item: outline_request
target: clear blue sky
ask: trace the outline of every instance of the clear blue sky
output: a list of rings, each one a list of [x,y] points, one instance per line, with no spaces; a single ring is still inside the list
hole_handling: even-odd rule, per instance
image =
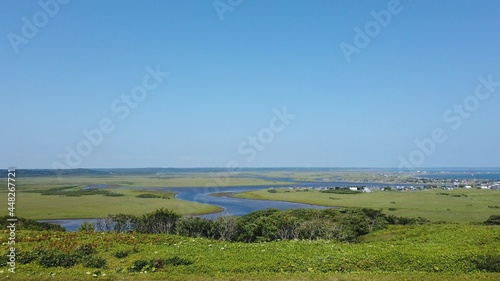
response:
[[[73,1],[63,5],[47,0],[47,13],[37,1],[5,1],[0,1],[0,81],[1,109],[0,167],[52,168],[55,162],[67,167],[89,168],[132,167],[224,167],[231,161],[242,167],[399,167],[403,158],[419,167],[500,167],[500,39],[500,1],[413,1],[407,0],[395,1],[243,1],[229,10],[218,13],[213,1]],[[356,27],[372,33],[368,44],[358,44],[358,52],[351,54],[348,61],[341,48],[342,41],[356,48]],[[132,106],[119,99],[142,86],[145,77],[156,86]],[[81,131],[97,129],[106,117],[114,130],[90,142]],[[439,142],[420,149],[414,141],[432,138],[434,129],[442,130]],[[170,73],[158,84],[147,77],[147,67]],[[388,9],[388,4],[394,6],[382,26],[371,13]],[[477,79],[482,76],[486,79],[492,74],[494,92],[487,97],[488,91]],[[273,110],[284,109],[295,118],[282,122]],[[461,115],[453,106],[465,103],[469,105]],[[229,1],[221,0],[217,8],[224,9]],[[67,160],[70,150],[80,154]],[[480,86],[481,100],[473,95]],[[251,144],[248,136],[257,136],[256,143]]]

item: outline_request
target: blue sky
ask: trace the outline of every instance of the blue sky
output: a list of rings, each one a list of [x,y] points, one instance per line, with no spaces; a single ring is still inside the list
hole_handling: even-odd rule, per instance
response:
[[[0,166],[23,168],[202,167],[224,167],[229,164],[241,167],[411,167],[500,167],[500,117],[500,36],[500,2],[496,1],[250,1],[68,1],[0,1],[0,80],[2,137],[0,141]],[[121,98],[144,89],[144,78],[151,88],[131,105]],[[346,59],[341,46],[342,42],[358,50]],[[164,75],[157,80],[150,76],[152,70]],[[85,136],[84,131],[97,132],[92,139]],[[284,109],[290,118],[278,118]],[[364,35],[370,41],[357,45]],[[481,99],[474,94],[478,86]],[[99,127],[104,119],[106,131]],[[454,105],[462,106],[461,114]],[[378,22],[373,13],[381,15]],[[356,27],[365,35],[357,34]]]

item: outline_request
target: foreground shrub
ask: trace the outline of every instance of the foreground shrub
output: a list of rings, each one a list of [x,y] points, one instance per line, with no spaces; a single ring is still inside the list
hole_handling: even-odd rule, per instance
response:
[[[88,256],[96,253],[97,252],[92,244],[86,243],[76,247],[75,251],[75,255],[76,254],[80,256]]]
[[[484,223],[488,225],[500,225],[500,215],[491,215]]]
[[[114,253],[114,255],[115,257],[119,259],[127,257],[129,255],[129,251],[120,250]]]
[[[41,253],[42,252],[34,251],[30,251],[28,252],[21,252],[17,253],[16,257],[16,261],[21,264],[28,264],[38,259]]]
[[[136,217],[132,215],[122,214],[118,214],[114,215],[109,215],[103,219],[98,219],[95,225],[97,231],[102,232],[108,232],[125,233],[133,231],[136,226],[135,225],[137,221]]]
[[[63,267],[68,268],[73,266],[78,263],[79,259],[79,257],[73,253],[69,253],[45,252],[40,256],[39,260],[39,264],[43,267],[49,268],[50,267]]]
[[[171,265],[175,266],[186,265],[190,265],[194,263],[190,260],[182,258],[178,256],[174,256],[174,257],[167,259],[163,261],[165,265]]]
[[[30,219],[20,218],[22,217],[17,217],[16,228],[18,230],[26,230],[47,231],[45,230],[52,231],[65,231],[65,229],[59,225],[45,222],[38,222]],[[4,217],[0,217],[0,227],[5,230],[8,225],[9,224],[8,219],[12,219],[12,217],[8,216],[2,216]]]
[[[144,260],[135,260],[132,265],[129,269],[129,272],[138,272],[142,271],[143,268],[147,265],[148,265],[148,261]]]
[[[488,253],[486,253],[486,254],[478,256],[476,261],[475,262],[476,265],[479,270],[483,270],[487,272],[500,272],[500,254]]]
[[[169,265],[174,266],[185,266],[193,264],[193,261],[179,257],[180,256],[176,256],[166,259],[161,259],[161,258],[149,260],[150,261],[142,260],[138,260],[134,261],[132,265],[129,269],[129,272],[139,272],[144,270],[147,271],[155,271]]]
[[[157,234],[170,234],[174,233],[176,226],[177,222],[182,216],[169,210],[167,210],[162,208],[152,213],[146,214],[136,220],[134,230],[140,233]]]
[[[212,235],[213,224],[214,224],[212,220],[204,218],[194,217],[184,217],[177,221],[176,230],[177,234],[185,236],[196,237],[211,237]]]
[[[77,232],[94,232],[95,230],[95,224],[91,222],[85,221],[83,221],[81,225],[78,227]]]
[[[406,218],[386,215],[382,211],[368,208],[350,208],[338,209],[329,208],[325,209],[291,209],[282,211],[275,209],[260,210],[240,217],[232,216],[219,217],[214,221],[208,219],[196,217],[184,217],[169,210],[160,209],[139,217],[122,214],[108,216],[104,221],[100,220],[96,223],[98,230],[116,232],[134,232],[150,234],[175,234],[193,237],[204,237],[217,239],[225,241],[254,242],[265,242],[288,239],[306,239],[310,240],[321,239],[337,240],[344,242],[357,242],[360,236],[385,228],[391,224],[400,224],[404,225],[428,223],[428,220],[421,218]],[[346,190],[336,190],[342,193]],[[396,210],[395,207],[388,210]]]
[[[100,257],[92,256],[91,256],[84,259],[83,260],[83,264],[85,267],[92,268],[101,268],[105,267],[106,263],[106,260]]]

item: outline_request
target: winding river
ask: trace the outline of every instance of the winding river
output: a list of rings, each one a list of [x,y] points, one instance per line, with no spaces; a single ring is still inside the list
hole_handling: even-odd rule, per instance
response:
[[[198,187],[166,188],[140,188],[143,190],[157,190],[172,191],[176,192],[176,198],[182,200],[213,205],[223,208],[223,211],[211,214],[199,215],[199,217],[214,219],[220,216],[234,215],[239,216],[244,215],[259,210],[270,208],[274,208],[282,210],[294,208],[326,208],[325,206],[321,206],[297,203],[279,201],[265,200],[256,200],[226,197],[222,197],[210,196],[211,193],[226,192],[232,193],[264,189],[270,188],[268,186],[229,186],[225,187],[208,187],[210,188]],[[385,186],[393,184],[335,182],[322,183],[318,182],[296,182],[290,181],[290,186],[301,186],[316,187],[328,185],[329,186],[361,186],[365,185],[374,186]],[[76,231],[83,221],[95,222],[97,219],[62,219],[58,220],[39,220],[43,222],[57,223],[69,231]]]

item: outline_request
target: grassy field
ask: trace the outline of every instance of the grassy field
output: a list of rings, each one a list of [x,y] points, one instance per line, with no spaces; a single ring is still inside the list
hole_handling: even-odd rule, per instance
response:
[[[19,190],[38,188],[45,188],[69,185],[79,185],[84,186],[94,184],[105,184],[123,186],[128,187],[132,186],[139,187],[181,187],[230,186],[265,185],[274,185],[287,184],[284,182],[268,181],[260,178],[238,177],[239,173],[205,173],[201,174],[193,173],[185,174],[160,175],[142,176],[126,176],[122,175],[90,176],[34,177],[17,178],[17,186]],[[7,181],[5,178],[1,180]]]
[[[159,183],[163,180],[138,176],[120,176],[92,177],[86,176],[84,177],[63,177],[60,181],[55,177],[36,177],[18,178],[16,182],[16,215],[32,219],[57,219],[80,218],[91,218],[102,217],[112,214],[122,213],[139,215],[153,211],[160,208],[167,208],[182,214],[201,214],[217,212],[222,209],[218,207],[175,199],[173,192],[143,191],[133,188],[134,186],[147,187],[151,189],[154,184],[158,187],[164,187]],[[75,197],[56,195],[44,195],[30,192],[45,190],[67,186],[74,186],[73,190],[77,190],[91,184],[108,184],[115,187],[105,189],[110,191],[125,195],[120,197],[112,197],[100,195],[90,195]],[[171,198],[170,199],[154,198],[139,198],[135,196],[146,193],[151,193]],[[7,198],[7,188],[0,190],[0,196]],[[187,178],[181,178],[177,183],[183,181],[186,185],[190,184]],[[201,181],[196,176],[191,183]],[[117,189],[116,186],[129,187]],[[2,214],[7,214],[6,207]]]
[[[310,241],[282,241],[263,243],[241,243],[219,241],[203,238],[195,238],[167,235],[158,235],[99,233],[67,233],[24,231],[17,231],[17,253],[16,274],[9,273],[7,263],[2,263],[0,270],[0,280],[192,280],[500,280],[500,234],[497,226],[486,226],[451,224],[415,226],[395,226],[366,235],[361,243],[353,244],[322,240]],[[88,250],[75,265],[65,267],[50,267],[61,259],[49,259],[60,254],[82,253],[81,249]],[[1,234],[1,239],[6,242],[8,234],[5,229]]]
[[[150,192],[142,192],[124,191],[125,196],[121,197],[111,197],[100,195],[93,195],[77,197],[55,196],[49,196],[32,193],[18,193],[16,204],[17,216],[33,219],[56,219],[79,218],[93,218],[104,217],[110,214],[117,214],[121,213],[137,215],[148,213],[160,208],[167,208],[172,210],[181,214],[200,214],[217,212],[222,209],[215,206],[174,199],[173,196],[169,199],[155,198],[137,198],[136,195]]]
[[[168,174],[145,176],[129,176],[119,175],[93,176],[33,177],[16,178],[16,184],[17,196],[16,200],[17,216],[33,219],[58,219],[103,217],[112,214],[124,213],[128,214],[139,215],[150,212],[160,208],[167,208],[181,214],[202,214],[218,212],[223,209],[212,205],[202,204],[175,199],[173,193],[169,192],[140,191],[145,188],[149,190],[164,187],[222,186],[228,185],[235,186],[281,184],[277,182],[271,182],[258,178],[239,178],[237,173],[191,173],[181,174]],[[125,195],[121,197],[111,197],[99,195],[72,197],[53,195],[55,196],[44,195],[28,192],[45,190],[69,186],[73,186],[77,190],[89,185],[97,184],[106,184],[112,186],[106,190]],[[144,193],[155,193],[161,196],[166,195],[171,199],[151,198],[137,198],[136,196]],[[7,198],[6,193],[7,189],[3,188],[0,192],[0,196]],[[7,208],[0,214],[7,215]],[[7,179],[1,180],[6,183]]]
[[[467,189],[445,190],[437,189],[407,192],[395,192],[397,191],[386,192],[378,191],[378,192],[354,194],[341,194],[323,193],[315,190],[301,191],[282,189],[277,189],[277,193],[271,193],[266,190],[251,191],[232,195],[234,197],[251,199],[278,200],[329,206],[354,207],[365,207],[377,209],[381,209],[387,214],[409,217],[423,217],[433,221],[442,221],[462,223],[477,222],[483,222],[491,215],[500,213],[499,209],[495,208],[490,208],[487,206],[500,206],[500,191],[496,190],[487,190]],[[450,194],[445,195],[441,193]]]
[[[384,176],[378,173],[358,172],[273,172],[217,173],[177,173],[153,175],[122,175],[43,177],[21,177],[16,179],[17,199],[17,215],[28,218],[37,219],[93,218],[120,213],[139,215],[164,207],[182,214],[199,214],[217,212],[219,207],[174,199],[173,194],[157,191],[160,196],[167,195],[171,199],[151,198],[136,198],[141,193],[154,193],[155,188],[166,187],[223,186],[227,185],[236,186],[255,185],[266,186],[277,186],[287,183],[277,180],[281,178],[289,178],[307,180],[334,180],[341,176],[350,179],[379,179]],[[330,206],[355,207],[364,207],[383,209],[385,213],[401,216],[416,217],[420,216],[434,221],[467,222],[482,222],[493,214],[498,214],[498,209],[487,207],[500,205],[500,192],[492,190],[472,190],[460,189],[451,191],[435,190],[408,192],[377,192],[352,195],[344,194],[329,194],[311,190],[307,192],[281,189],[276,193],[270,193],[265,190],[249,192],[230,196],[253,199],[279,200]],[[108,190],[125,195],[121,197],[112,197],[97,195],[74,197],[51,195],[43,195],[28,192],[70,186],[78,189],[95,184],[109,184]],[[0,190],[0,196],[6,196],[6,188]],[[438,194],[449,192],[449,196]],[[0,215],[7,214],[6,208]],[[141,191],[141,189],[148,189],[153,191]]]

